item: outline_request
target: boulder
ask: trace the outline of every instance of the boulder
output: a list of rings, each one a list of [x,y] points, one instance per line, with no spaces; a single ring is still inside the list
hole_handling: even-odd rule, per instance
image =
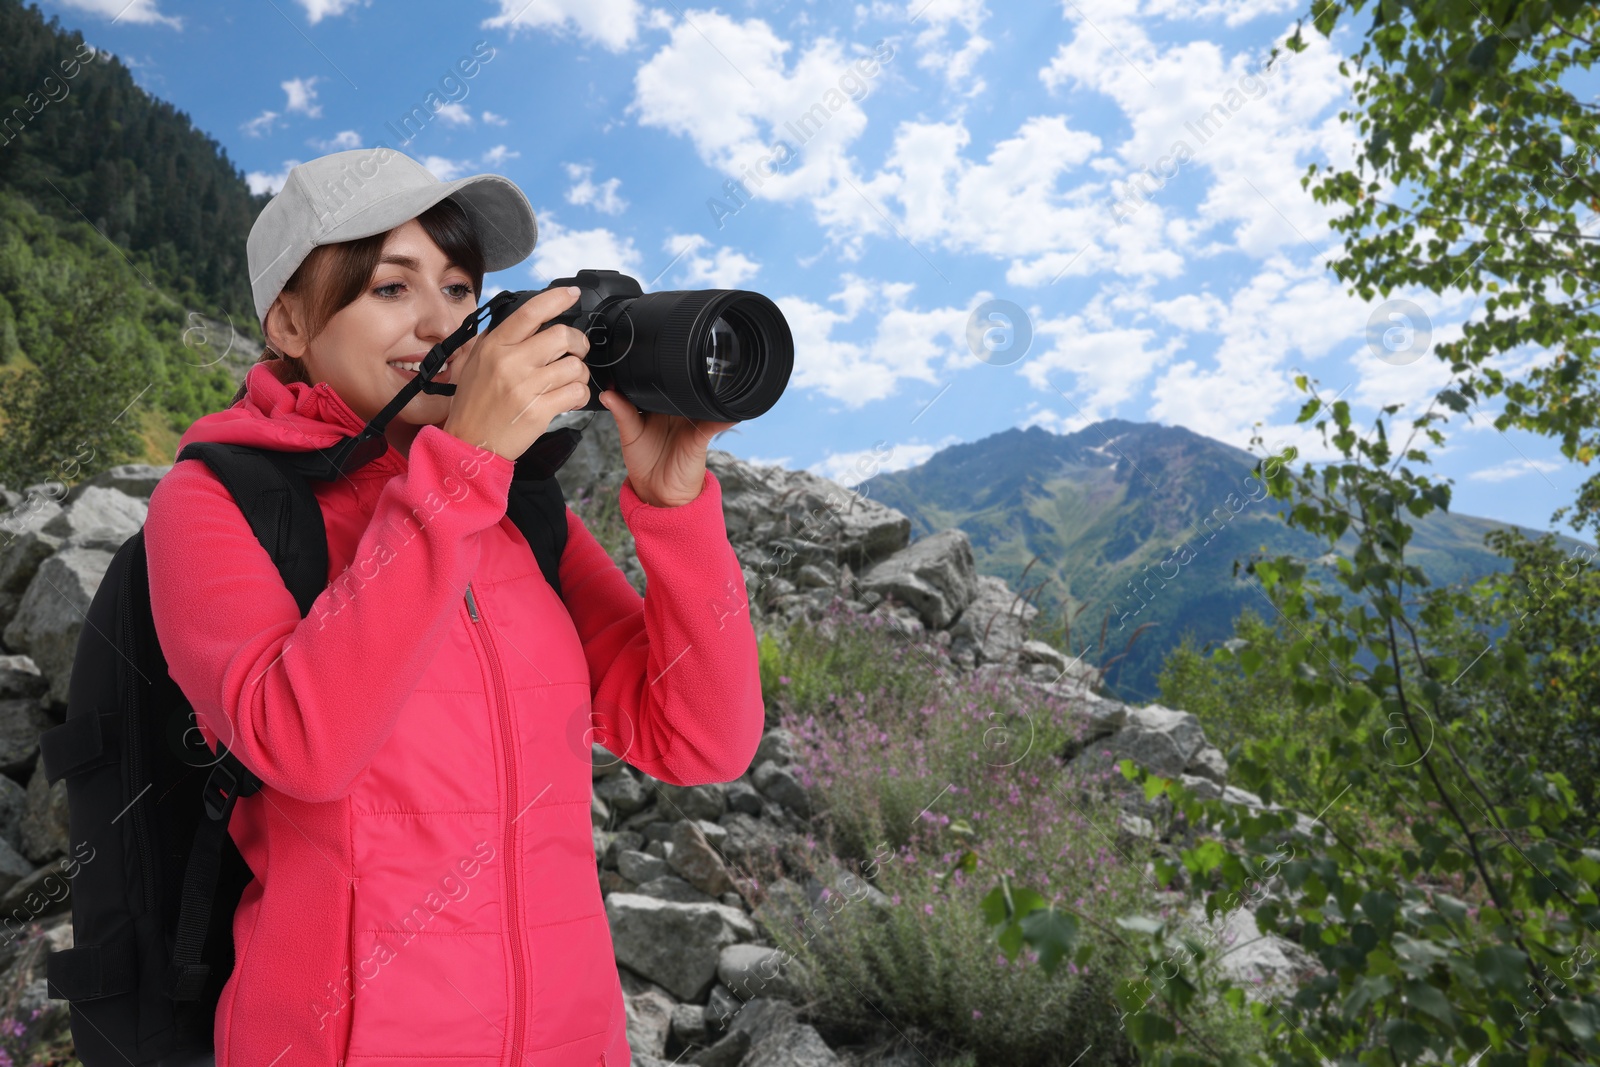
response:
[[[71,504],[93,487],[109,489],[143,501],[147,504],[157,483],[171,470],[173,465],[156,466],[144,464],[120,464],[107,469],[74,487],[67,493],[66,502]]]
[[[861,589],[892,597],[912,608],[929,628],[945,628],[973,602],[977,592],[977,576],[969,537],[960,528],[951,528],[919,540],[868,569],[861,580]]]
[[[112,553],[99,548],[68,547],[44,560],[29,584],[16,613],[3,632],[7,648],[27,654],[51,682],[45,698],[57,707],[66,707],[72,665],[83,623],[93,598],[111,563]]]
[[[756,940],[756,928],[742,911],[719,903],[677,903],[635,893],[612,893],[605,901],[617,961],[646,978],[661,985],[680,1001],[700,1001],[716,977],[717,965],[722,949],[731,944]]]

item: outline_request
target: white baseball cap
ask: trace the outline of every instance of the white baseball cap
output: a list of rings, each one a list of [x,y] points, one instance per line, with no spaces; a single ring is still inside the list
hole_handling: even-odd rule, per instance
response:
[[[255,307],[264,329],[267,312],[282,289],[313,248],[379,234],[407,222],[448,196],[461,205],[477,232],[484,252],[486,272],[506,269],[526,259],[537,242],[537,223],[528,199],[514,182],[497,174],[482,174],[441,182],[418,161],[385,146],[332,153],[292,167],[281,191],[269,201],[253,224],[247,240],[247,259]]]

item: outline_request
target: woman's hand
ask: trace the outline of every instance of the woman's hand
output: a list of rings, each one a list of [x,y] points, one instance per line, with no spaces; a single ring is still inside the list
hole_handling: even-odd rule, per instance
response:
[[[659,412],[644,413],[613,388],[599,393],[599,399],[616,420],[628,480],[641,500],[654,507],[678,507],[698,497],[704,483],[707,450],[713,436],[734,426],[736,422],[700,421]]]

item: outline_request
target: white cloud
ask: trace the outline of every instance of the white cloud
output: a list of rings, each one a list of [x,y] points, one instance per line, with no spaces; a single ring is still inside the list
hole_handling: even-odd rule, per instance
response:
[[[464,175],[471,166],[470,161],[454,160],[445,157],[434,155],[427,155],[418,160],[432,174],[441,181],[451,181]]]
[[[774,466],[787,469],[793,458],[792,456],[786,456],[775,458],[748,456],[743,458],[745,462],[758,466]]]
[[[620,237],[608,229],[568,230],[560,225],[553,212],[541,207],[536,213],[540,224],[540,234],[533,256],[533,273],[543,285],[554,278],[574,275],[580,269],[614,269],[639,278],[643,258],[629,237]]]
[[[521,152],[510,150],[504,143],[488,149],[482,156],[482,165],[491,169],[497,169],[503,166],[507,159],[520,157]]]
[[[292,79],[280,83],[287,96],[286,112],[292,113],[297,112],[305,114],[309,117],[316,118],[321,116],[321,106],[316,103],[317,95],[314,86],[321,76],[314,76],[304,79]]]
[[[1307,34],[1309,48],[1301,54],[1282,52],[1269,69],[1260,66],[1267,49],[1225,55],[1219,44],[1202,39],[1171,45],[1159,44],[1123,9],[1076,15],[1075,3],[1067,15],[1075,30],[1039,77],[1051,91],[1066,87],[1105,94],[1122,111],[1131,131],[1114,149],[1117,159],[1100,165],[1115,181],[1104,202],[1109,213],[1120,195],[1137,210],[1122,228],[1163,225],[1165,213],[1145,214],[1158,205],[1170,210],[1203,193],[1203,199],[1184,229],[1167,237],[1188,243],[1218,228],[1233,226],[1232,245],[1261,259],[1282,245],[1327,244],[1332,210],[1317,204],[1299,184],[1307,163],[1314,159],[1342,165],[1350,161],[1349,135],[1338,122],[1337,110],[1347,91],[1338,70],[1341,54],[1318,34]]]
[[[481,120],[488,125],[503,126],[507,125],[507,121],[504,117],[485,109],[481,114]]]
[[[248,136],[259,137],[271,132],[274,123],[279,117],[277,112],[270,110],[265,110],[262,114],[253,119],[241,124],[241,128]]]
[[[708,238],[697,234],[672,234],[662,245],[685,270],[678,283],[687,288],[739,288],[759,271],[760,265],[734,249],[726,246],[719,247],[709,255],[694,254],[709,244]]]
[[[296,0],[306,12],[309,24],[315,25],[326,17],[338,16],[356,5],[357,0]],[[371,0],[363,0],[363,6],[370,5]]]
[[[182,29],[182,17],[168,16],[158,11],[157,0],[85,0],[60,0],[65,6],[92,14],[110,18],[113,23],[144,24],[163,24],[175,29]]]
[[[277,194],[286,182],[289,171],[294,167],[299,165],[302,161],[297,159],[284,160],[283,169],[275,174],[258,171],[254,171],[246,173],[246,182],[252,194],[257,195],[264,193]]]
[[[1490,467],[1477,470],[1468,475],[1470,479],[1498,483],[1533,474],[1541,474],[1560,470],[1563,464],[1545,460],[1531,460],[1518,458]]]
[[[845,272],[839,289],[823,305],[799,296],[774,297],[789,324],[795,341],[795,362],[791,386],[814,389],[852,409],[895,395],[903,380],[914,380],[937,388],[929,391],[929,403],[961,372],[1013,373],[979,360],[968,344],[968,323],[976,306],[991,294],[977,292],[965,306],[945,305],[924,310],[907,305],[913,284],[870,280]]]
[[[495,170],[501,168],[508,159],[520,157],[520,153],[502,144],[486,150],[476,163],[470,159],[454,159],[437,155],[427,155],[418,159],[429,172],[442,181],[451,181],[482,169]]]
[[[360,135],[354,130],[345,130],[337,132],[332,138],[325,140],[314,140],[307,142],[325,152],[343,151],[362,147],[362,141]]]
[[[978,33],[988,13],[982,0],[911,0],[905,6],[903,17],[915,18],[920,30],[915,43],[922,52],[917,64],[919,68],[933,70],[940,73],[951,88],[959,88],[971,78],[964,95],[974,96],[987,86],[982,77],[972,77],[973,68],[978,58],[991,49],[993,43]],[[951,49],[948,38],[953,29],[965,32],[966,37],[959,48]]]
[[[566,193],[566,202],[582,206],[590,206],[604,214],[619,215],[627,206],[627,201],[617,194],[621,179],[614,177],[597,184],[592,181],[592,166],[567,163],[565,167],[568,177],[575,182]]]
[[[952,445],[962,443],[960,436],[951,434],[936,443],[929,444],[912,441],[882,442],[888,451],[871,449],[832,453],[806,469],[809,473],[830,479],[845,488],[853,488],[876,473],[891,473],[920,465],[942,450]]]
[[[1208,19],[1221,16],[1226,26],[1233,27],[1266,15],[1290,12],[1300,7],[1300,0],[1146,0],[1145,13],[1165,16],[1170,19]]]
[[[636,71],[635,94],[628,108],[641,125],[657,127],[690,139],[705,164],[744,182],[749,195],[783,201],[816,196],[835,190],[850,168],[844,152],[866,127],[868,117],[862,107],[889,74],[871,51],[850,51],[829,36],[818,37],[789,64],[784,58],[795,46],[779,37],[767,23],[755,17],[741,22],[715,11],[689,11],[684,21],[670,26],[671,39]],[[853,64],[859,62],[874,74],[865,77]]]
[[[471,115],[459,102],[452,102],[441,105],[436,113],[439,118],[449,125],[460,126],[470,126],[474,120]]]
[[[517,31],[547,28],[563,31],[570,25],[579,35],[612,51],[624,50],[635,41],[642,9],[637,0],[497,0],[502,13],[481,22],[483,28],[507,28],[513,38]]]

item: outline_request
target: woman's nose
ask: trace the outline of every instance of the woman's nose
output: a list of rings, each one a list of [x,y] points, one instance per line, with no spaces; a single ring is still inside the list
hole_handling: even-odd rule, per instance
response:
[[[435,290],[425,302],[418,325],[419,338],[430,344],[438,343],[455,331],[464,319],[475,308],[463,306],[466,302],[454,303],[441,291]]]

